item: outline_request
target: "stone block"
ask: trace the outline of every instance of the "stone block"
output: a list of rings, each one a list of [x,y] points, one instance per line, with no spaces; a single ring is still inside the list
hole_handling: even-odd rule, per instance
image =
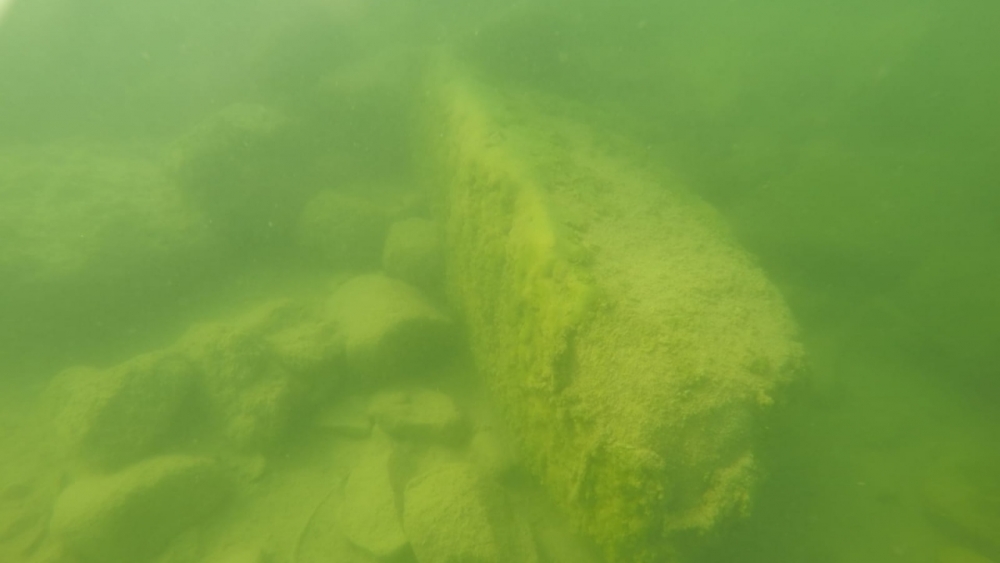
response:
[[[782,297],[750,255],[733,240],[720,216],[663,170],[649,165],[643,148],[611,132],[590,126],[586,109],[562,100],[477,83],[453,61],[442,60],[428,81],[427,137],[428,186],[436,186],[435,203],[445,235],[447,296],[465,322],[474,360],[509,427],[523,463],[610,563],[646,563],[678,560],[707,533],[747,513],[757,473],[754,441],[778,392],[795,376],[802,357],[795,324]]]

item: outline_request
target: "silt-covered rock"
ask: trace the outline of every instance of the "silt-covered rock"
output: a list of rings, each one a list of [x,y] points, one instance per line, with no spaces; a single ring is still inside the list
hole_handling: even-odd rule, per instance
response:
[[[260,253],[261,249],[288,244],[297,215],[313,190],[306,182],[296,181],[298,173],[305,167],[301,145],[291,134],[291,120],[278,110],[267,106],[249,103],[237,103],[226,107],[206,119],[174,143],[168,159],[168,166],[173,178],[192,201],[196,202],[211,220],[213,229],[221,235],[232,248],[251,253]]]
[[[354,371],[366,377],[377,379],[399,374],[418,372],[438,366],[449,360],[457,339],[457,329],[452,320],[432,305],[414,288],[403,282],[380,275],[372,274],[356,277],[342,284],[334,293],[329,302],[330,311],[344,335],[347,362]]]
[[[802,364],[796,326],[780,294],[751,256],[732,239],[717,212],[681,187],[667,171],[650,168],[643,149],[609,131],[590,127],[585,110],[568,102],[476,83],[457,65],[443,59],[429,81],[428,146],[439,173],[426,183],[439,187],[437,207],[446,237],[446,285],[450,303],[465,320],[473,357],[510,430],[521,460],[583,533],[599,547],[608,562],[648,563],[685,560],[708,533],[747,514],[759,471],[754,443],[775,397]]]
[[[536,563],[538,558],[529,527],[510,510],[502,491],[498,486],[479,475],[471,465],[460,463],[448,463],[435,468],[414,479],[407,485],[404,496],[403,525],[419,563]]]
[[[114,468],[137,460],[153,452],[170,438],[171,433],[178,429],[183,410],[190,407],[196,376],[195,366],[181,355],[166,352],[141,355],[110,369],[72,368],[59,375],[50,386],[49,394],[55,430],[66,452],[96,466]]]
[[[226,474],[211,460],[185,456],[166,456],[149,459],[107,476],[88,478],[75,482],[63,491],[55,503],[50,526],[51,533],[70,552],[86,563],[131,563],[151,558],[163,550],[176,535],[190,527],[196,525],[219,508],[231,491]]]
[[[309,314],[307,307],[287,300],[279,300],[260,305],[237,318],[223,322],[205,323],[194,327],[173,347],[196,367],[200,376],[199,387],[208,411],[209,423],[218,429],[226,443],[241,450],[260,451],[275,445],[300,415],[314,407],[313,395],[334,385],[342,355],[342,344],[331,322]]]
[[[369,449],[357,462],[346,482],[342,501],[337,514],[339,528],[353,544],[379,559],[390,559],[403,553],[409,543],[402,526],[390,472],[391,447],[388,441],[374,440]]]

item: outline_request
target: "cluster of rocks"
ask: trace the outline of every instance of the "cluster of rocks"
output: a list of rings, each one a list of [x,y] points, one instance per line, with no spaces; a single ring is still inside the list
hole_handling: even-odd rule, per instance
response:
[[[393,248],[402,249],[403,255],[393,251],[390,261],[413,273],[418,286],[426,287],[440,275],[440,264],[431,261],[405,262],[415,252],[436,249],[441,242],[434,229],[421,219],[409,219],[417,202],[411,191],[373,171],[353,174],[338,161],[337,155],[321,151],[317,144],[309,141],[308,124],[271,107],[238,102],[220,110],[173,143],[165,167],[180,191],[206,215],[216,236],[225,242],[228,253],[244,259],[295,252],[311,263],[336,270],[377,268],[387,233]]]
[[[65,461],[70,482],[56,500],[51,521],[51,537],[61,550],[81,561],[143,561],[155,556],[179,533],[215,513],[245,483],[261,474],[269,457],[287,440],[324,391],[332,389],[342,374],[343,352],[334,319],[315,313],[305,304],[284,300],[267,303],[231,321],[207,323],[193,327],[172,346],[136,357],[108,369],[72,368],[59,375],[50,386],[47,399],[54,433]]]
[[[274,262],[320,272],[378,270],[386,237],[395,241],[387,270],[425,290],[439,281],[440,259],[409,261],[415,251],[435,252],[441,240],[432,223],[414,218],[422,204],[401,175],[378,170],[357,171],[341,165],[336,152],[304,134],[302,119],[260,104],[235,103],[220,110],[168,144],[161,159],[124,147],[82,141],[55,145],[9,146],[0,157],[0,223],[5,227],[0,242],[0,269],[9,290],[0,295],[0,307],[19,322],[0,327],[0,354],[15,372],[48,373],[83,353],[99,355],[129,339],[138,349],[144,339],[159,337],[157,327],[198,315],[184,305],[228,290],[233,277]],[[33,353],[37,349],[57,350],[66,356]]]
[[[51,383],[48,400],[58,442],[68,458],[84,470],[114,470],[160,452],[189,448],[192,444],[243,452],[264,452],[287,434],[296,412],[300,412],[317,389],[335,383],[343,354],[334,320],[312,312],[307,303],[280,300],[263,304],[233,320],[195,325],[171,347],[143,354],[106,369],[79,367],[64,371]]]
[[[454,395],[425,387],[409,385],[375,392],[360,404],[348,401],[331,408],[332,417],[322,419],[323,427],[359,441],[356,455],[342,484],[317,510],[329,515],[303,531],[293,558],[296,562],[318,560],[340,536],[361,555],[358,561],[428,562],[533,562],[540,561],[529,524],[501,484],[512,473],[515,462],[496,430],[456,403]]]
[[[278,462],[295,443],[313,448],[310,436],[322,436],[331,444],[344,444],[342,483],[317,507],[313,498],[300,512],[333,511],[322,525],[311,519],[287,555],[278,544],[233,557],[240,560],[308,562],[327,537],[338,536],[365,561],[478,562],[539,561],[528,521],[518,517],[500,483],[514,465],[499,433],[456,399],[469,380],[455,386],[447,376],[462,353],[461,333],[455,321],[428,296],[439,292],[441,259],[440,238],[433,223],[416,218],[391,226],[383,254],[384,273],[365,274],[339,280],[319,295],[266,301],[231,319],[194,325],[173,344],[107,368],[73,367],[56,376],[47,393],[49,416],[67,471],[67,484],[55,499],[46,544],[59,562],[106,563],[162,560],[170,545],[186,531],[240,516],[224,508],[235,499],[244,504],[268,486],[266,476],[283,470]]]

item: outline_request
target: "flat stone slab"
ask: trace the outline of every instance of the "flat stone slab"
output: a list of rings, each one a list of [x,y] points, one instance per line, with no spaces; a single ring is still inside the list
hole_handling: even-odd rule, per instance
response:
[[[457,333],[453,322],[426,299],[418,290],[403,282],[378,274],[354,277],[337,288],[329,302],[331,314],[337,321],[345,340],[347,361],[350,367],[366,378],[378,380],[393,376],[419,373],[448,361],[456,343]]]
[[[397,556],[404,551],[409,542],[403,530],[391,480],[389,467],[391,452],[389,445],[376,440],[353,468],[345,485],[343,499],[337,513],[339,528],[353,544],[381,560]]]
[[[401,440],[428,441],[454,444],[462,440],[466,433],[463,417],[451,397],[443,393],[429,390],[384,392],[376,395],[370,403],[368,411],[372,418],[388,435]]]
[[[66,452],[100,468],[115,469],[153,453],[174,430],[182,409],[189,406],[196,378],[196,367],[181,355],[170,352],[158,352],[138,356],[109,369],[102,370],[81,367],[65,370],[51,383],[48,393],[54,428]]]

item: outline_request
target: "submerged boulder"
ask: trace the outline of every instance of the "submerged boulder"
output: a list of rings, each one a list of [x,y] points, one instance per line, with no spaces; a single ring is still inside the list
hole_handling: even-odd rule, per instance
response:
[[[391,447],[386,440],[373,440],[368,451],[362,455],[352,470],[345,485],[343,499],[337,514],[338,527],[353,544],[380,559],[391,559],[403,553],[409,543],[402,526],[390,472]]]
[[[230,484],[225,473],[212,460],[183,456],[166,456],[147,460],[108,476],[88,478],[73,483],[62,492],[55,504],[50,525],[51,533],[68,551],[87,563],[130,563],[151,558],[159,553],[182,531],[199,523],[221,506],[230,492]]]
[[[289,119],[278,110],[264,105],[249,103],[235,103],[210,116],[175,142],[169,154],[168,167],[175,181],[212,221],[212,228],[232,247],[239,251],[256,254],[265,249],[289,244],[295,219],[313,189],[305,182],[295,180],[303,167],[301,145],[294,137]]]
[[[529,527],[525,522],[517,518],[507,505],[501,488],[480,476],[471,465],[460,463],[448,463],[437,467],[414,479],[407,485],[404,496],[403,525],[419,563],[536,563],[538,558]]]
[[[242,450],[254,450],[268,447],[283,433],[299,393],[294,376],[278,362],[262,335],[243,330],[238,324],[215,323],[197,326],[186,334],[179,347],[199,369],[201,377],[200,385],[208,413],[209,423],[220,430],[225,442]]]
[[[0,324],[0,355],[8,366],[30,361],[35,370],[57,369],[81,350],[121,350],[130,338],[137,338],[157,322],[176,314],[176,302],[211,285],[220,255],[206,216],[186,198],[157,162],[136,155],[135,148],[115,148],[90,141],[46,146],[5,146],[0,155],[0,232],[0,306],[5,318],[18,320]]]
[[[278,443],[298,417],[316,407],[316,395],[336,384],[343,351],[342,343],[332,322],[310,313],[309,307],[289,300],[277,300],[259,305],[235,319],[198,325],[189,330],[173,348],[198,369],[201,394],[208,410],[209,423],[220,430],[225,442],[238,449],[249,451],[265,450]]]
[[[74,368],[64,371],[50,385],[49,394],[55,430],[66,453],[101,468],[116,468],[155,452],[182,425],[181,416],[185,408],[190,409],[196,376],[195,366],[179,354],[165,352],[141,355],[110,369]]]
[[[275,300],[256,306],[234,319],[193,325],[173,346],[135,357],[108,369],[77,367],[62,372],[49,387],[48,400],[56,433],[67,456],[101,469],[114,469],[148,456],[204,441],[223,446],[223,450],[256,454],[280,444],[297,421],[304,421],[335,388],[343,371],[343,343],[333,319],[324,317],[322,308],[290,300]]]
[[[523,462],[610,563],[646,563],[682,560],[702,536],[747,513],[758,471],[754,443],[776,394],[794,377],[802,356],[795,324],[781,296],[749,254],[733,240],[716,212],[646,160],[643,149],[609,132],[590,127],[579,105],[475,82],[446,60],[428,80],[428,162],[436,163],[437,174],[426,183],[439,188],[435,195],[446,238],[447,294],[465,322],[474,360],[508,424]]]
[[[0,243],[0,269],[7,282],[20,289],[56,287],[71,289],[82,284],[123,282],[139,279],[153,281],[158,276],[178,276],[172,269],[183,263],[190,267],[206,256],[210,242],[206,217],[186,199],[157,163],[95,144],[61,145],[35,147],[6,147],[0,157],[0,224],[4,228]]]
[[[447,361],[457,342],[457,329],[452,320],[432,305],[413,287],[401,281],[375,274],[356,277],[344,283],[334,292],[329,302],[330,312],[344,335],[347,362],[354,371],[368,378],[379,379],[405,373],[417,373],[439,366]]]

